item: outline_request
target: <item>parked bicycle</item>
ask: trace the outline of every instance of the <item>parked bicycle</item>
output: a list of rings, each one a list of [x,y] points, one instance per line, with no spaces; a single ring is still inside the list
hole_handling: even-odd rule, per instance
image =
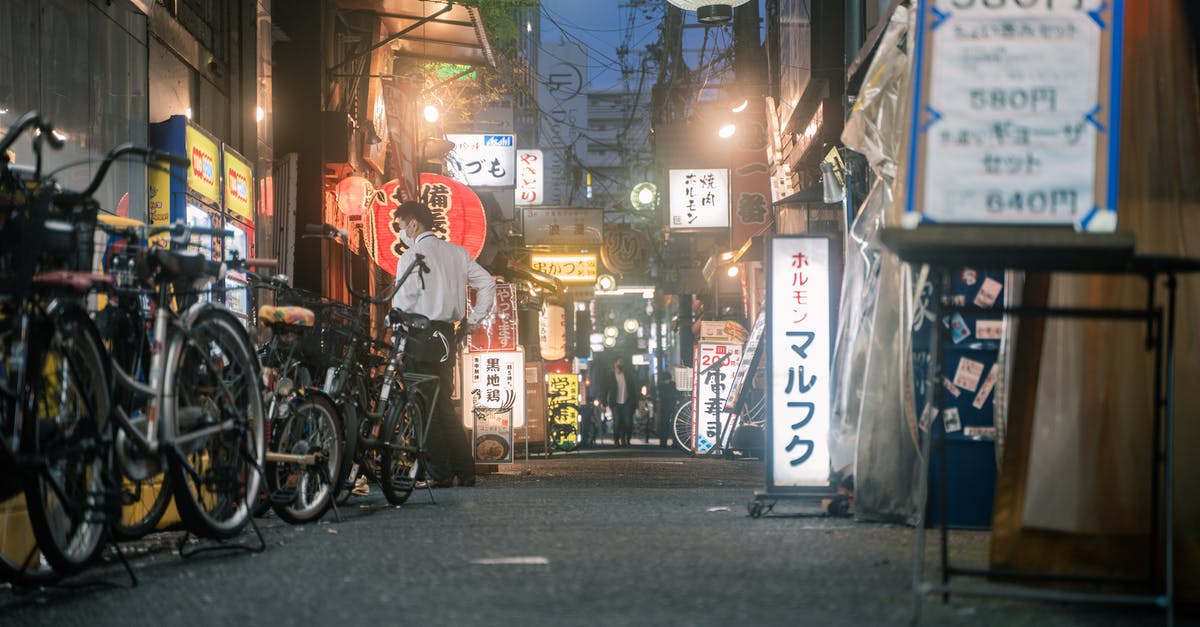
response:
[[[316,314],[312,308],[294,304],[260,306],[258,317],[259,324],[271,330],[272,336],[260,346],[259,353],[263,366],[268,438],[265,471],[267,492],[263,502],[285,521],[295,524],[317,520],[332,507],[343,464],[345,430],[341,414],[333,399],[314,386],[313,365],[320,357],[322,347],[316,327]],[[248,272],[252,285],[276,292],[278,303],[305,302],[320,307],[320,298],[289,286],[287,277],[280,275],[270,277]]]
[[[345,313],[351,323],[330,330],[347,336],[332,356],[341,360],[330,365],[324,390],[332,397],[343,414],[346,426],[346,451],[344,458],[349,465],[338,493],[339,504],[350,497],[360,476],[378,484],[389,503],[397,505],[406,502],[423,474],[427,461],[426,441],[439,386],[437,376],[409,371],[408,364],[422,353],[431,334],[431,325],[428,317],[391,309],[385,318],[388,341],[373,340],[366,327],[371,305],[389,304],[397,288],[408,280],[422,280],[427,268],[421,255],[403,272],[395,284],[380,296],[374,297],[353,287],[346,234],[326,225],[308,225],[308,236],[339,241],[342,245],[347,288],[358,302]]]

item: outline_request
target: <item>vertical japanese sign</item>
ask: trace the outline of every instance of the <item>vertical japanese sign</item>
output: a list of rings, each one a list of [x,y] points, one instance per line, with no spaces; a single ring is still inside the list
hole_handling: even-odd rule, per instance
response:
[[[515,199],[515,205],[520,206],[543,205],[544,160],[542,151],[534,149],[519,149],[517,153],[517,165]]]
[[[694,356],[695,378],[693,389],[694,424],[693,429],[696,438],[691,447],[698,454],[703,454],[719,444],[726,447],[732,434],[729,425],[735,414],[726,410],[725,406],[742,353],[742,344],[701,342],[697,345]]]
[[[815,236],[776,236],[769,239],[768,270],[769,281],[767,311],[769,423],[768,461],[766,465],[768,487],[829,487],[830,458],[828,444],[831,402],[831,295],[834,276],[832,245],[830,238]]]
[[[472,352],[495,351],[513,351],[517,349],[518,327],[515,286],[509,283],[497,283],[496,288],[494,306],[489,314],[467,338],[467,351]],[[475,308],[476,290],[468,287],[468,313]]]
[[[578,405],[579,401],[579,375],[567,373],[548,373],[547,378],[548,432],[550,446],[558,450],[572,450],[578,445],[579,427]]]
[[[917,65],[911,125],[906,225],[914,226],[922,219],[940,222],[1070,225],[1089,231],[1113,231],[1116,223],[1123,0],[927,0],[920,3],[915,38]]]
[[[677,169],[669,171],[669,228],[676,230],[719,228],[726,228],[730,227],[729,214],[729,202],[730,192],[728,169]]]
[[[463,366],[462,392],[465,425],[473,430],[475,460],[488,463],[512,463],[513,429],[525,425],[524,356],[522,351],[503,352],[463,353],[461,362]]]
[[[448,166],[447,170],[452,178],[470,187],[505,188],[513,188],[515,184],[516,154],[513,135],[459,134],[447,134],[445,138],[455,143],[455,147],[447,157]]]

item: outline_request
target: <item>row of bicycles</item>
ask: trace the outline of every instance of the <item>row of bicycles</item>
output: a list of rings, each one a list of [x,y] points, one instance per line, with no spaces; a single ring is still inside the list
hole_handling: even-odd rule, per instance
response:
[[[386,315],[386,333],[372,334],[371,308],[391,299],[355,291],[355,306],[327,301],[289,287],[286,277],[259,274],[269,261],[232,258],[218,261],[193,246],[193,236],[226,237],[226,231],[176,224],[150,226],[106,217],[93,197],[114,161],[134,158],[152,168],[187,167],[188,159],[128,143],[110,150],[83,191],[66,190],[55,178],[65,168],[43,172],[43,149],[63,146],[50,123],[31,111],[0,138],[0,579],[25,587],[49,584],[84,570],[109,545],[124,563],[118,543],[155,531],[172,503],[187,534],[223,542],[239,535],[268,509],[293,524],[316,520],[348,497],[363,479],[377,482],[390,503],[404,503],[422,475],[430,401],[437,398],[437,377],[406,372],[403,356],[421,352],[430,321],[395,310]],[[227,271],[246,272],[260,287],[276,293],[278,306],[262,307],[257,321],[271,336],[256,346],[245,323],[211,296]],[[32,165],[16,164],[9,149],[24,135],[32,141]],[[310,236],[344,240],[346,234],[315,225]],[[103,242],[103,273],[93,272],[96,243]],[[405,274],[419,280],[424,264],[419,259]]]

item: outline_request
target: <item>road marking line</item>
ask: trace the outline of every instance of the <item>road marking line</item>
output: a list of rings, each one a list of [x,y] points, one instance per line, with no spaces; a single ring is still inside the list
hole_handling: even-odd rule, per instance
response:
[[[483,565],[549,565],[549,559],[543,556],[513,556],[515,557],[491,558],[484,558],[472,560],[472,563]]]

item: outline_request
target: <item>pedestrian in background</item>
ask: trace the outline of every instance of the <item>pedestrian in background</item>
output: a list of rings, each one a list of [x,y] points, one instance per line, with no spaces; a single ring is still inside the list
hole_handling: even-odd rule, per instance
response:
[[[432,338],[426,341],[428,348],[415,365],[416,372],[438,375],[440,385],[434,413],[428,435],[429,466],[425,478],[439,488],[454,485],[470,486],[475,484],[474,457],[461,418],[456,411],[451,396],[456,355],[455,324],[465,317],[468,285],[476,289],[476,305],[465,323],[468,334],[489,315],[494,303],[495,281],[489,272],[476,263],[463,247],[440,239],[432,231],[434,217],[428,206],[420,202],[410,201],[401,204],[394,214],[401,227],[400,238],[408,248],[399,258],[398,268],[408,268],[418,254],[423,256],[429,271],[419,280],[414,276],[401,285],[393,299],[392,306],[406,312],[424,315],[431,320]]]
[[[609,408],[612,414],[614,446],[629,446],[633,428],[633,416],[637,406],[639,385],[633,372],[624,369],[624,357],[618,356],[614,358],[611,371],[608,377],[608,384],[605,389],[605,403]]]

